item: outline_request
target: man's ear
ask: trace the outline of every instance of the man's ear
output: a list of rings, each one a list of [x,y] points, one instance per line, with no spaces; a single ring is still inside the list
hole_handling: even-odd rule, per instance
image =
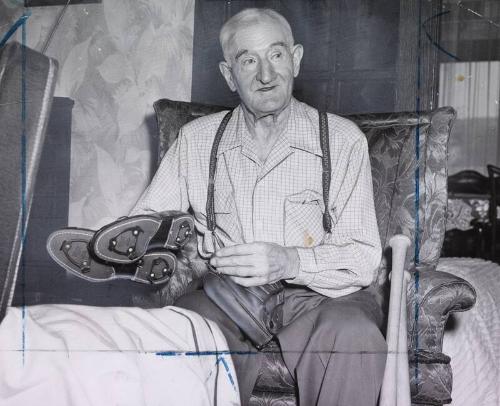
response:
[[[292,50],[292,54],[294,73],[294,77],[297,77],[299,73],[300,69],[300,65],[303,55],[303,47],[301,44],[297,44],[293,46]]]
[[[229,65],[229,64],[225,61],[219,63],[219,67],[220,71],[225,79],[227,84],[231,90],[232,92],[236,91],[236,87],[233,79],[232,72],[232,71]]]

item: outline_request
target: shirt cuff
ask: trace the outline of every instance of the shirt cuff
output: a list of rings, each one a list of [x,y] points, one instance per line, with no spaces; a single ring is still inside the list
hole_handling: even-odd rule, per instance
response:
[[[288,283],[307,286],[313,282],[315,276],[315,272],[310,270],[317,270],[315,255],[313,249],[309,248],[296,247],[299,259],[299,269],[297,277],[284,280]]]

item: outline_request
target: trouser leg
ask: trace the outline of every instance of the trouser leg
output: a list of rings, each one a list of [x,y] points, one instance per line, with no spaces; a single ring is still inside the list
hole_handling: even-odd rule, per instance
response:
[[[286,365],[297,379],[300,405],[358,406],[376,406],[384,372],[387,347],[380,329],[382,314],[370,292],[364,290],[338,299],[318,297],[313,293],[299,295],[299,299],[289,296],[285,302],[285,317],[290,322],[278,335]]]
[[[196,290],[181,297],[175,302],[175,306],[191,310],[216,323],[219,327],[226,338],[235,368],[239,386],[242,405],[247,405],[256,382],[262,361],[262,356],[252,344],[246,339],[241,331],[208,297],[203,290]]]

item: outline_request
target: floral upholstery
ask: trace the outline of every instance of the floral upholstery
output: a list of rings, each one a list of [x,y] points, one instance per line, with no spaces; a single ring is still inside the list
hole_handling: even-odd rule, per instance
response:
[[[389,240],[394,234],[403,233],[413,242],[407,256],[407,269],[413,268],[413,277],[408,290],[409,349],[411,373],[412,401],[419,404],[440,405],[451,401],[451,377],[450,358],[441,353],[443,328],[450,312],[467,310],[474,304],[475,296],[473,289],[465,280],[435,270],[444,239],[447,198],[447,143],[455,113],[452,108],[441,108],[429,113],[399,113],[351,116],[347,118],[357,123],[367,137],[371,162],[376,212],[382,244],[386,254]],[[251,405],[295,405],[293,379],[285,367],[278,347],[271,347],[267,352],[251,401]],[[223,110],[224,107],[172,101],[163,98],[155,103],[159,132],[159,161],[173,142],[181,126],[197,117]],[[379,272],[378,283],[382,288],[386,287],[388,263],[384,256]],[[417,162],[419,173],[418,200],[415,195]],[[418,139],[420,156],[418,162],[415,147]],[[419,212],[418,223],[415,214],[417,201]],[[169,298],[169,304],[176,298]]]
[[[418,273],[413,269],[411,280],[408,287],[408,304],[407,308],[408,326],[408,341],[410,365],[410,380],[413,403],[429,405],[440,405],[451,402],[452,374],[449,357],[441,353],[444,330],[447,319],[451,312],[468,310],[474,305],[476,294],[472,286],[462,279],[448,273],[437,271],[432,266],[418,267]]]
[[[389,240],[394,234],[401,233],[409,236],[412,244],[408,251],[406,262],[408,267],[415,262],[417,251],[420,264],[436,266],[438,261],[444,237],[446,202],[446,150],[448,137],[455,114],[452,108],[443,108],[430,113],[422,113],[418,116],[412,113],[380,114],[369,116],[354,116],[349,118],[356,122],[367,136],[372,168],[375,204],[382,245],[386,249]],[[416,146],[417,131],[420,145],[420,155],[418,195],[419,211],[418,250],[416,251],[415,191],[416,187]],[[386,274],[383,266],[379,275],[379,283],[385,283]]]

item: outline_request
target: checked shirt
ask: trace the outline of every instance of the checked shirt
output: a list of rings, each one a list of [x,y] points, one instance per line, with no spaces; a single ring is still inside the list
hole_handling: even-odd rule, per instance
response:
[[[318,116],[317,110],[292,98],[289,120],[286,130],[280,135],[265,162],[261,162],[256,153],[256,145],[247,129],[241,107],[236,108],[226,128],[218,149],[218,159],[215,180],[215,213],[217,227],[213,236],[206,228],[206,203],[209,173],[210,152],[217,129],[226,112],[217,113],[194,120],[182,128],[176,141],[167,152],[151,183],[129,215],[145,214],[169,210],[187,211],[191,206],[195,216],[200,255],[208,258],[218,247],[261,241],[296,247],[300,258],[299,275],[286,282],[305,286],[325,296],[338,297],[351,293],[371,284],[376,276],[381,257],[381,249],[374,207],[371,172],[366,138],[356,125],[348,120],[332,114],[328,114],[332,171],[328,210],[331,215],[333,225],[331,235],[323,230],[322,168]]]

